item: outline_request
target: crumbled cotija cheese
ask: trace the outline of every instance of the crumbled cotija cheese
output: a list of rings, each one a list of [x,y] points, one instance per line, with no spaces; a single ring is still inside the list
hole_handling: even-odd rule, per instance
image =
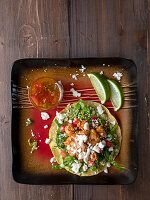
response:
[[[45,124],[44,129],[47,129],[48,127],[48,125],[46,125]]]
[[[73,163],[72,166],[72,171],[75,171],[73,172],[78,173],[80,168],[82,164],[80,163]]]
[[[116,122],[116,121],[107,120],[114,126],[115,126]]]
[[[85,67],[82,65],[81,64],[81,69],[78,70],[81,71],[83,73],[86,69],[86,67]]]
[[[70,90],[73,94],[73,96],[77,97],[81,97],[81,93],[77,92],[74,88],[71,88]]]
[[[72,83],[71,82],[70,86],[74,86],[76,84]]]
[[[122,73],[118,72],[116,73],[113,74],[113,75],[116,79],[120,81],[123,75]]]
[[[50,140],[49,138],[46,138],[45,143],[48,144],[49,144]]]
[[[100,75],[104,74],[103,70],[102,72],[101,70]]]
[[[104,171],[104,173],[108,173],[108,169],[106,168]]]
[[[59,120],[63,120],[65,118],[66,114],[64,113],[62,114],[57,111],[56,110],[56,115]]]
[[[88,161],[89,156],[91,151],[92,150],[88,148],[86,153],[83,159],[86,164]]]
[[[98,153],[100,153],[100,148],[97,143],[93,148],[94,151]]]
[[[78,74],[74,75],[76,74],[72,75],[72,78],[76,80],[78,80],[77,76],[80,74]]]
[[[108,169],[111,165],[108,161],[107,164]]]
[[[102,149],[106,146],[106,142],[103,140],[102,142],[98,143],[99,148]]]
[[[113,147],[109,147],[108,151],[110,152],[113,151]]]
[[[50,118],[49,114],[45,112],[41,112],[41,118],[44,120],[48,120]]]
[[[83,171],[87,171],[88,167],[85,163],[83,166]]]
[[[102,115],[104,112],[104,110],[103,110],[101,105],[99,105],[98,107],[97,105],[97,110],[100,115]]]
[[[88,138],[86,135],[77,135],[75,140],[78,142],[81,147],[85,146],[84,145],[84,142],[86,142]]]
[[[56,157],[52,157],[50,160],[51,163],[56,162],[57,162],[55,158]]]

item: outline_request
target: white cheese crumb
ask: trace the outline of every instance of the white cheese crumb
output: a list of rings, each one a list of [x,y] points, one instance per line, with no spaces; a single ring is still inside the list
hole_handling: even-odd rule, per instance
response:
[[[26,85],[27,89],[31,88],[28,86],[27,86]]]
[[[74,75],[76,74],[72,75],[72,78],[76,80],[78,80],[77,75],[78,74]]]
[[[101,70],[100,75],[104,74],[103,70],[102,72]]]
[[[74,86],[76,84],[72,83],[71,82],[70,86]]]
[[[115,126],[116,122],[116,121],[107,120],[114,126]]]
[[[44,120],[48,120],[50,118],[49,114],[45,112],[41,112],[41,118]]]
[[[44,69],[44,72],[48,71],[46,70],[48,69]]]
[[[123,75],[122,73],[118,72],[116,73],[113,74],[113,75],[116,79],[120,81]]]
[[[97,110],[100,115],[102,115],[104,112],[104,110],[103,110],[101,105],[99,105],[98,107],[97,105]]]
[[[73,121],[71,120],[67,121],[70,123],[73,123]]]
[[[93,120],[92,118],[92,126],[94,129],[98,127],[99,123],[97,119],[95,119]]]
[[[87,171],[88,167],[85,163],[83,166],[83,170],[84,172]]]
[[[104,173],[108,173],[108,169],[106,168],[104,171]]]
[[[84,146],[84,142],[86,142],[88,138],[86,135],[77,135],[75,140],[79,143],[79,146],[83,147]]]
[[[69,150],[70,150],[70,145],[67,145],[66,149]]]
[[[84,130],[89,130],[89,123],[87,121],[84,125]]]
[[[80,168],[82,164],[80,163],[73,163],[72,166],[72,171],[76,173],[78,173]]]
[[[35,135],[32,129],[31,130],[31,134],[34,138]]]
[[[49,144],[50,140],[49,138],[46,138],[45,143],[48,144]]]
[[[83,159],[86,164],[88,161],[89,156],[91,151],[90,149],[87,149],[87,151]]]
[[[107,164],[108,169],[111,165],[108,161]]]
[[[56,162],[57,162],[55,158],[56,157],[52,157],[50,160],[51,163]]]
[[[48,127],[48,125],[46,125],[45,124],[44,129],[47,129]]]
[[[70,102],[67,106],[67,107],[71,105]]]
[[[113,147],[109,147],[108,151],[110,152],[113,151]]]
[[[78,70],[81,71],[83,73],[86,69],[86,67],[85,67],[82,65],[81,64],[81,69]]]
[[[71,88],[70,90],[73,94],[73,96],[77,97],[81,97],[81,93],[77,92],[74,88]]]
[[[65,118],[66,114],[64,113],[62,114],[57,111],[56,110],[56,115],[59,120],[63,120]]]
[[[98,143],[99,148],[102,149],[105,147],[106,143],[104,140],[102,142]]]
[[[86,74],[83,74],[83,76],[86,76]]]
[[[98,153],[100,153],[100,148],[97,143],[93,148],[94,151]]]

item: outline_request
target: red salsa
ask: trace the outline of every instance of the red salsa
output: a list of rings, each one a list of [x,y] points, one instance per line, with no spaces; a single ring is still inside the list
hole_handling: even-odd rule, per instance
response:
[[[54,108],[59,104],[62,98],[62,93],[61,86],[53,79],[47,77],[43,77],[43,78],[36,79],[31,85],[29,89],[29,98],[32,104],[37,108],[41,110],[46,110]]]

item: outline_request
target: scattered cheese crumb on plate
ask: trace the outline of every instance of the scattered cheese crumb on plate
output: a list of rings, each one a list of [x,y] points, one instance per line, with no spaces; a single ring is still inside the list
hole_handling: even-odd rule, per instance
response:
[[[116,73],[113,74],[113,75],[116,79],[120,81],[123,75],[122,73],[118,72]]]
[[[70,90],[73,94],[74,97],[81,97],[81,93],[77,92],[74,88],[71,88]]]
[[[48,125],[46,125],[45,124],[44,129],[47,129],[48,127]]]
[[[45,112],[41,112],[41,118],[44,120],[48,120],[50,118],[49,114]]]

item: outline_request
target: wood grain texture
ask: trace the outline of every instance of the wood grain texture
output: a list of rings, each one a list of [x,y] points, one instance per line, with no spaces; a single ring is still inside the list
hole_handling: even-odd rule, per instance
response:
[[[74,186],[74,199],[84,199],[110,199],[114,200],[125,199],[149,199],[149,193],[150,181],[149,172],[150,164],[149,137],[150,136],[149,129],[149,86],[150,85],[149,78],[149,63],[150,54],[148,48],[148,29],[150,25],[148,17],[148,1],[136,0],[136,1],[104,0],[101,1],[95,0],[82,1],[78,0],[74,1],[72,0],[70,4],[71,15],[70,20],[70,38],[71,36],[70,45],[70,57],[103,57],[116,56],[129,58],[134,60],[138,69],[139,103],[140,107],[139,118],[139,170],[137,180],[132,185],[126,186]]]
[[[0,163],[0,200],[31,199],[43,200],[52,199],[64,199],[68,200],[75,199],[89,199],[94,200],[99,199],[124,200],[128,199],[143,200],[149,199],[150,191],[150,174],[150,135],[149,126],[150,122],[149,115],[150,109],[149,105],[150,93],[150,51],[149,47],[150,27],[150,0],[67,0],[47,0],[43,1],[39,0],[0,0],[0,58],[1,62],[0,69],[0,89],[1,93],[0,98]],[[95,186],[89,185],[41,186],[22,185],[15,183],[12,178],[11,171],[11,116],[10,75],[11,65],[14,60],[27,57],[43,57],[56,58],[60,57],[64,58],[71,57],[101,57],[106,56],[118,56],[134,59],[138,69],[139,117],[139,170],[137,180],[132,185],[124,186]]]
[[[11,64],[17,59],[28,57],[69,57],[69,42],[68,19],[68,0],[59,0],[44,1],[36,0],[20,0],[16,1],[8,0],[1,0],[0,5],[0,57],[1,61],[0,70],[0,89],[1,93],[0,98],[0,166],[0,200],[32,200],[36,199],[43,200],[63,199],[68,200],[72,199],[72,185],[52,186],[42,186],[22,185],[15,182],[12,178],[11,165],[11,131],[10,127],[11,123],[10,80]]]

